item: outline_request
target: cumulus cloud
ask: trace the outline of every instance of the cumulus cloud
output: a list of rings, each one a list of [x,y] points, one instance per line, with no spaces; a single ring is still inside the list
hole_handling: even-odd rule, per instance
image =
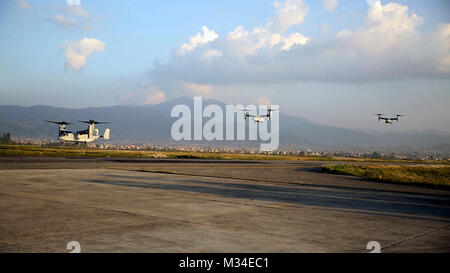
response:
[[[450,24],[442,24],[427,33],[420,33],[419,28],[425,19],[409,10],[407,6],[394,3],[382,4],[375,0],[368,8],[363,25],[359,28],[339,30],[336,35],[325,40],[306,36],[298,32],[284,33],[274,31],[273,25],[248,29],[240,25],[219,38],[215,37],[213,41],[203,38],[209,29],[204,27],[203,34],[196,34],[194,41],[209,41],[200,43],[189,41],[190,48],[182,54],[173,54],[167,63],[154,63],[150,73],[151,80],[158,86],[165,90],[170,90],[169,94],[193,92],[195,86],[219,86],[247,84],[285,83],[298,81],[341,82],[360,82],[400,80],[410,78],[448,78],[450,74],[450,57],[449,53],[450,37]],[[274,17],[279,16],[280,7],[290,7],[292,0],[281,4],[277,2],[278,7]],[[185,83],[191,83],[191,88],[188,87]]]
[[[221,40],[217,42],[218,46],[223,47],[226,54],[238,57],[241,56],[241,57],[253,55],[258,55],[262,51],[273,49],[274,47],[282,42],[282,36],[279,34],[270,32],[268,29],[261,27],[254,28],[253,30],[245,30],[243,26],[237,26],[233,31],[229,32],[225,40]]]
[[[224,42],[224,45],[229,52],[229,54],[239,56],[256,55],[260,50],[267,49],[271,49],[282,41],[282,37],[280,34],[271,32],[267,29],[262,27],[257,27],[250,31],[249,30],[245,30],[243,26],[238,26],[232,31],[228,33],[227,38]]]
[[[292,34],[285,38],[284,39],[284,45],[282,48],[282,50],[290,50],[293,45],[303,45],[307,43],[309,39],[300,33],[292,33]]]
[[[402,42],[404,40],[412,38],[418,34],[416,28],[423,23],[424,19],[413,12],[411,15],[407,6],[406,6],[395,3],[389,3],[383,6],[380,1],[376,1],[371,5],[366,18],[366,25],[361,29],[355,33],[354,40],[358,46],[373,54],[380,53]]]
[[[84,38],[79,41],[69,41],[65,42],[62,46],[65,50],[65,54],[66,62],[64,66],[66,70],[71,69],[78,72],[81,71],[86,64],[87,57],[89,57],[92,53],[102,51],[105,49],[105,44],[103,41],[92,38]]]
[[[212,31],[214,30],[210,30],[205,26],[202,27],[203,34],[199,33],[198,33],[194,36],[189,38],[189,43],[185,43],[181,45],[178,51],[181,55],[185,54],[193,50],[197,47],[208,43],[213,41],[219,37],[216,32]]]
[[[205,51],[203,55],[203,57],[205,60],[212,61],[214,59],[221,57],[223,55],[222,51],[214,49],[208,49],[210,50]]]
[[[338,0],[323,0],[323,6],[325,9],[326,10],[330,12],[334,11],[335,9],[338,5]]]
[[[291,26],[300,24],[304,22],[306,16],[309,11],[309,7],[301,0],[288,0],[284,2],[275,1],[274,4],[277,10],[274,17],[271,25],[275,32],[283,33],[287,31]]]

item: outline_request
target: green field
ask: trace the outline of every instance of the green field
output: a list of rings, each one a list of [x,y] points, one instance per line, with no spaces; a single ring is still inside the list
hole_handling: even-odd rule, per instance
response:
[[[374,181],[420,185],[450,189],[450,165],[449,161],[441,161],[393,160],[365,158],[311,156],[279,155],[228,153],[198,152],[170,151],[119,150],[111,149],[104,149],[82,146],[57,146],[21,145],[6,145],[0,145],[0,156],[4,157],[13,156],[32,156],[55,157],[85,157],[126,158],[156,158],[179,159],[206,159],[229,160],[275,160],[298,161],[325,161],[347,162],[350,164],[323,165],[322,171],[337,174],[353,175]],[[418,163],[417,165],[401,165],[403,164]],[[397,163],[397,165],[389,164],[390,163]],[[371,164],[364,164],[367,162]]]
[[[133,150],[126,150],[104,149],[86,147],[74,146],[49,146],[27,145],[0,145],[0,156],[33,156],[78,157],[112,157],[135,158],[167,158],[172,159],[179,158],[202,159],[244,160],[316,160],[321,161],[334,160],[330,157],[318,156],[303,156],[275,155],[253,154],[227,153],[199,152],[169,151],[155,151]]]
[[[238,153],[195,152],[173,151],[159,151],[127,150],[104,149],[82,146],[55,146],[23,145],[0,145],[0,156],[30,156],[63,157],[111,157],[134,158],[167,158],[171,159],[180,158],[203,159],[241,160],[281,160],[322,161],[368,162],[386,162],[409,163],[428,163],[424,161],[410,160],[392,160],[368,158],[335,157],[321,156],[307,156],[285,155],[246,154]],[[450,162],[444,161],[439,164],[447,164]]]
[[[450,166],[442,164],[412,165],[386,165],[382,164],[372,165],[346,165],[326,165],[322,167],[323,171],[336,174],[341,174],[357,176],[373,181],[388,182],[417,185],[433,187],[439,188],[450,189]]]

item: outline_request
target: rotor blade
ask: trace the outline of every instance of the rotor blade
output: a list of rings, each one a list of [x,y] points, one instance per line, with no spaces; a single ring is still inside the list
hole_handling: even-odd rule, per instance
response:
[[[78,121],[81,122],[89,124],[106,124],[110,122],[101,122],[93,120],[88,120],[90,121]]]
[[[45,120],[45,122],[53,123],[57,124],[61,123],[56,121]]]
[[[63,121],[59,122],[57,121],[53,121],[45,120],[45,122],[54,123],[60,125],[68,125],[73,124],[68,122]]]

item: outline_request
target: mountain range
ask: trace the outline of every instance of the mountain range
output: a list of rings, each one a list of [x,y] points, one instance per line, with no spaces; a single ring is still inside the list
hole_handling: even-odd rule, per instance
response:
[[[55,124],[43,122],[47,120],[74,122],[68,129],[72,130],[85,130],[86,124],[76,122],[82,120],[91,119],[110,122],[107,127],[111,129],[111,141],[116,142],[141,143],[175,143],[170,134],[172,124],[178,119],[170,116],[171,110],[175,105],[184,104],[193,109],[193,99],[184,97],[154,105],[134,106],[121,105],[102,107],[92,107],[80,109],[63,108],[39,105],[26,107],[22,106],[0,105],[0,132],[10,132],[13,137],[49,138],[57,136],[58,128]],[[279,113],[280,124],[280,149],[293,149],[316,148],[332,150],[349,150],[380,148],[410,151],[426,149],[440,151],[450,151],[450,134],[435,132],[397,132],[382,133],[327,126],[298,117],[291,116]],[[216,141],[212,143],[205,141],[193,141],[192,144],[201,144],[239,146],[245,145],[252,146],[259,145],[260,141]],[[203,109],[206,105],[215,104],[221,106],[225,115],[225,104],[215,100],[203,100]],[[106,127],[102,125],[100,129],[101,133]],[[210,118],[204,118],[204,122]]]

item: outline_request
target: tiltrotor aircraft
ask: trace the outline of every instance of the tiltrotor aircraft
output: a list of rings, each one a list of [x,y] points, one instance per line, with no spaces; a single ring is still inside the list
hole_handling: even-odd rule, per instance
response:
[[[244,119],[247,119],[248,117],[252,117],[254,121],[258,123],[260,122],[264,122],[264,121],[267,117],[267,120],[271,120],[272,116],[272,112],[275,111],[280,110],[278,109],[268,108],[267,110],[267,114],[265,115],[252,115],[247,111],[253,111],[250,109],[242,109],[242,111],[246,111],[244,113]]]
[[[401,116],[403,116],[405,115],[397,114],[396,117],[389,118],[387,117],[382,117],[383,114],[374,114],[378,116],[378,121],[384,120],[386,124],[392,124],[393,121],[397,121],[398,123],[400,115]]]
[[[105,124],[110,122],[101,122],[93,120],[83,121],[78,121],[89,124],[88,128],[86,130],[78,131],[75,134],[71,131],[66,130],[66,125],[69,125],[73,123],[62,121],[60,122],[56,121],[52,121],[46,120],[46,122],[54,123],[59,125],[58,139],[63,141],[74,142],[85,143],[94,141],[102,137],[108,141],[110,134],[110,129],[105,129],[104,135],[99,135],[99,130],[95,128],[95,124]]]

